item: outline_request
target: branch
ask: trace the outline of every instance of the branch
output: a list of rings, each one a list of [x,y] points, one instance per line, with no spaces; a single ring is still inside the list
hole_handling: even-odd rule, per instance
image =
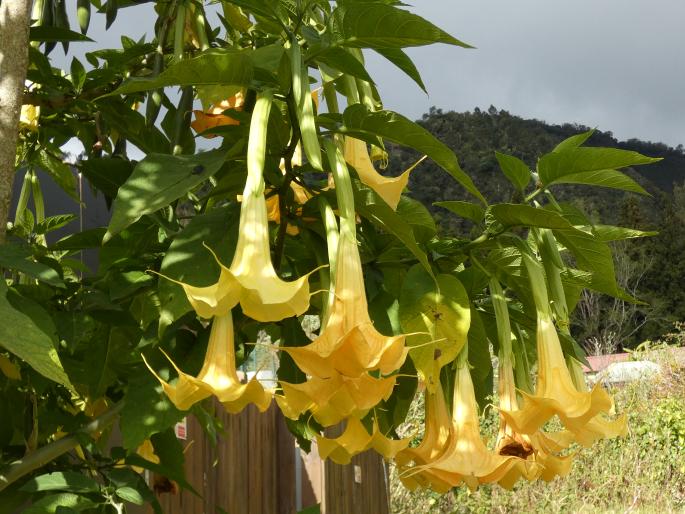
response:
[[[0,2],[0,167],[0,244],[4,243],[6,234],[8,216],[12,197],[19,123],[24,85],[28,64],[29,20],[30,0],[12,0]]]
[[[79,435],[86,434],[91,434],[105,429],[115,421],[123,407],[123,402],[119,402],[110,409],[74,433],[52,442],[28,454],[23,458],[10,464],[0,471],[0,492],[22,477],[41,467],[74,448],[79,444]]]

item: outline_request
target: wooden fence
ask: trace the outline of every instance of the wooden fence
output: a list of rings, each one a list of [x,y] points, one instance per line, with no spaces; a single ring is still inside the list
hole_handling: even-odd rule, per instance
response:
[[[342,466],[320,460],[314,443],[311,454],[305,454],[297,446],[294,438],[288,431],[280,411],[273,405],[266,413],[261,414],[251,406],[238,415],[226,414],[221,407],[217,409],[226,430],[215,447],[211,444],[194,418],[188,417],[186,439],[181,441],[185,448],[186,476],[189,482],[202,496],[196,496],[188,491],[158,493],[164,514],[294,514],[301,510],[320,504],[322,514],[388,514],[387,467],[377,454],[370,452],[357,456],[349,466]]]

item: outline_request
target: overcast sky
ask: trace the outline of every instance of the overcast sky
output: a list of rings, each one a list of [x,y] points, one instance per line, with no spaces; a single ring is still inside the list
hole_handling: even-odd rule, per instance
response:
[[[416,0],[410,10],[428,19],[456,37],[476,47],[474,51],[442,44],[409,50],[423,77],[429,93],[428,97],[410,80],[381,57],[368,51],[367,64],[379,87],[385,106],[417,119],[433,105],[444,110],[464,111],[492,105],[523,117],[533,117],[553,123],[574,122],[611,131],[620,139],[636,138],[664,142],[673,146],[685,142],[685,0],[576,0],[572,2],[541,0]],[[102,16],[95,16],[89,34],[100,47],[118,45],[119,33],[152,36],[151,4],[121,10],[110,34],[105,36]],[[81,45],[81,51],[94,48]]]

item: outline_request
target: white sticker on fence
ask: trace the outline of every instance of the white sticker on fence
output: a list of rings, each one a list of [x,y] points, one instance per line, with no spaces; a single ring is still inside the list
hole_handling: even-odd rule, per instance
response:
[[[187,438],[187,418],[183,418],[180,422],[176,423],[174,430],[177,438],[182,440],[186,440]]]

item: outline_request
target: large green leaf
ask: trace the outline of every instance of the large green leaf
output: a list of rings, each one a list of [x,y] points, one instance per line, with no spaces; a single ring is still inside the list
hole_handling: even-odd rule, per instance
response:
[[[484,203],[487,203],[471,179],[461,168],[453,151],[424,128],[401,115],[387,110],[373,112],[368,110],[364,105],[355,104],[348,107],[343,114],[343,129],[375,135],[402,145],[410,147],[426,155],[448,172],[465,188]]]
[[[419,202],[406,196],[402,196],[398,204],[396,212],[413,230],[416,240],[421,243],[425,243],[431,239],[436,235],[437,230],[435,222],[427,209]]]
[[[416,333],[407,337],[407,343],[410,348],[410,354],[419,376],[432,391],[439,382],[440,369],[455,358],[465,343],[471,320],[468,294],[456,277],[445,274],[437,275],[435,282],[421,266],[416,265],[406,274],[399,301],[399,315],[402,328],[405,333]]]
[[[25,514],[58,514],[61,512],[79,512],[97,507],[98,505],[96,502],[89,498],[72,493],[59,493],[47,496],[34,501],[29,507],[22,511]]]
[[[578,268],[592,273],[592,279],[590,287],[595,290],[627,301],[636,302],[634,298],[619,287],[616,281],[614,264],[611,250],[607,243],[600,240],[592,234],[575,228],[567,229],[553,229],[556,239],[573,254]]]
[[[531,178],[531,172],[528,166],[522,161],[516,157],[498,152],[495,152],[497,160],[502,171],[507,178],[519,191],[523,191],[527,186]]]
[[[54,472],[41,475],[32,478],[23,485],[20,490],[33,493],[53,490],[66,491],[70,491],[76,493],[82,493],[95,492],[99,491],[99,484],[92,478],[81,473],[68,471],[62,472]]]
[[[330,47],[316,54],[316,60],[341,72],[368,82],[373,83],[372,79],[368,73],[364,65],[355,57],[351,54],[346,49],[338,47]]]
[[[571,224],[559,214],[548,210],[521,204],[496,204],[489,207],[486,212],[486,223],[490,226],[495,220],[505,228],[516,226],[527,226],[545,228],[570,228]]]
[[[43,25],[35,26],[29,28],[29,41],[52,42],[70,42],[74,41],[87,42],[93,42],[93,40],[86,36],[80,33],[72,31],[66,27],[62,27]]]
[[[124,229],[144,215],[152,213],[166,206],[200,184],[219,170],[226,160],[229,153],[224,148],[191,155],[150,154],[136,166],[131,175],[119,189],[117,196],[113,203],[112,217],[104,241],[108,240],[115,234]]]
[[[80,200],[76,192],[76,179],[69,165],[65,163],[60,159],[50,153],[45,149],[41,149],[36,155],[36,164],[51,176],[57,185],[61,188],[73,199],[79,203]]]
[[[9,243],[0,245],[0,267],[5,268],[23,273],[33,278],[50,285],[63,288],[65,284],[55,269],[47,265],[34,260],[31,250],[28,246],[21,246]]]
[[[409,56],[402,50],[398,48],[377,48],[376,51],[403,71],[427,94],[427,90],[418,70]]]
[[[141,373],[130,381],[124,397],[125,403],[120,418],[120,424],[123,440],[123,446],[128,449],[134,450],[154,434],[166,430],[184,417],[184,412],[178,410],[163,392],[162,387],[155,377],[146,370],[141,370]]]
[[[604,225],[599,224],[592,227],[592,231],[594,234],[600,241],[605,242],[652,236],[658,235],[658,232],[654,231],[644,231],[623,227]]]
[[[442,201],[440,202],[435,202],[433,205],[445,208],[457,215],[463,218],[468,219],[476,223],[480,223],[483,219],[485,215],[485,210],[479,205],[470,202],[462,201]]]
[[[418,246],[413,230],[401,216],[396,212],[372,190],[355,181],[356,190],[355,193],[355,208],[358,213],[372,222],[387,232],[397,237],[417,259],[428,273],[433,274],[425,252]]]
[[[460,41],[421,17],[407,11],[379,2],[347,2],[338,6],[333,12],[329,20],[329,31],[333,44],[352,47],[387,48],[400,48],[426,45],[434,43],[444,43],[469,48],[467,44]]]
[[[154,78],[131,78],[109,95],[128,94],[156,89],[168,86],[211,85],[215,84],[249,86],[252,80],[254,73],[252,57],[248,51],[222,49],[213,49],[204,52],[196,57],[175,63]]]
[[[218,208],[194,217],[190,222],[173,240],[162,262],[160,271],[164,276],[196,286],[207,286],[215,283],[219,276],[220,268],[207,247],[211,248],[226,265],[230,264],[235,246],[239,216],[238,206],[234,204],[227,207]],[[160,278],[158,289],[161,305],[160,332],[177,319],[192,309],[181,286],[164,278]]]
[[[26,298],[17,296],[16,301],[10,303],[8,296],[10,292],[4,280],[0,284],[0,317],[2,321],[0,325],[0,345],[27,363],[39,373],[46,377],[71,389],[73,388],[63,368],[55,348],[56,336],[56,330],[49,316],[40,305]]]
[[[537,169],[540,179],[545,186],[557,183],[565,176],[594,172],[604,172],[608,170],[615,170],[631,166],[654,163],[662,159],[648,157],[636,152],[612,148],[584,147],[572,147],[560,151],[549,153],[539,159]],[[592,180],[599,180],[598,177]]]
[[[581,146],[595,132],[595,129],[591,129],[591,130],[578,134],[569,137],[561,142],[554,148],[553,152],[560,152]]]
[[[618,189],[641,194],[648,195],[647,191],[630,177],[619,171],[612,169],[604,169],[604,170],[576,173],[564,175],[554,180],[553,184],[560,184],[564,183],[575,184],[583,184]]]

